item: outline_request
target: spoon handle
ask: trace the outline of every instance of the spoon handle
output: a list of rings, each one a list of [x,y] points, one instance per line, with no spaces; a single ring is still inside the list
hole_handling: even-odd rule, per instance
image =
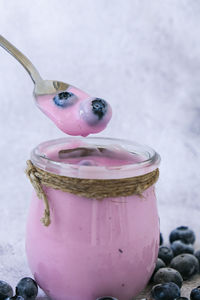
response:
[[[1,35],[0,36],[0,46],[2,47],[9,53],[19,61],[29,74],[34,83],[38,83],[42,81],[44,81],[43,80],[40,75],[36,68],[33,65],[28,58],[24,55],[14,46],[7,40]]]

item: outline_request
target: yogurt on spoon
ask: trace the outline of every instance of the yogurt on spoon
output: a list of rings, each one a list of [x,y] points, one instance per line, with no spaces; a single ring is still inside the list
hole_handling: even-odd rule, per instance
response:
[[[100,98],[92,97],[85,92],[73,86],[69,86],[67,90],[54,94],[41,95],[36,97],[36,103],[40,110],[50,118],[55,124],[55,125],[65,133],[75,136],[87,136],[93,133],[97,133],[105,129],[112,116],[112,111],[111,107],[108,102]]]

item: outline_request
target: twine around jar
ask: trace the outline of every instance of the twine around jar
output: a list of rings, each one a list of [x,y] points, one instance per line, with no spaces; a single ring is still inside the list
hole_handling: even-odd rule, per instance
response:
[[[43,217],[41,220],[44,225],[48,227],[51,222],[50,217],[50,210],[48,200],[43,188],[43,186],[49,187],[54,189],[59,190],[88,198],[94,198],[99,200],[110,197],[115,197],[137,195],[142,196],[142,193],[151,186],[157,182],[159,175],[159,168],[153,171],[144,175],[127,178],[113,179],[93,179],[77,178],[59,175],[48,172],[41,169],[33,165],[32,161],[28,159],[26,173],[30,180],[37,194],[38,198],[43,200],[45,208]]]

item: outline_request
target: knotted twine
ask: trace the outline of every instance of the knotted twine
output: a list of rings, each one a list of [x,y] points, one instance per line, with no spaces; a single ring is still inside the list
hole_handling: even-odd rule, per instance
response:
[[[115,197],[136,195],[141,196],[144,191],[154,184],[155,184],[158,179],[159,175],[159,168],[153,171],[144,175],[127,178],[113,179],[93,179],[77,178],[59,175],[45,171],[33,165],[32,161],[28,159],[26,173],[30,180],[34,188],[39,199],[43,200],[45,209],[44,210],[44,215],[41,220],[44,225],[48,227],[51,222],[50,217],[50,210],[48,200],[43,188],[43,186],[49,187],[54,189],[59,190],[88,198],[94,198],[100,200],[110,197]]]

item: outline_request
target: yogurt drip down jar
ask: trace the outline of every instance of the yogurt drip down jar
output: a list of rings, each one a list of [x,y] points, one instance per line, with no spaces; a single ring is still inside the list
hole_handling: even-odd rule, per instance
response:
[[[29,266],[37,282],[50,298],[54,300],[94,300],[102,296],[112,296],[122,300],[130,300],[138,294],[146,285],[154,269],[157,257],[159,245],[159,221],[157,209],[155,190],[155,184],[158,178],[158,166],[160,162],[160,156],[154,150],[149,147],[118,139],[102,138],[66,138],[45,142],[39,145],[32,151],[27,172],[35,188],[28,217],[26,237],[26,249]],[[40,220],[44,213],[44,208],[49,221],[45,225]],[[93,160],[98,163],[92,165],[86,162]],[[42,192],[46,198],[41,197]]]

